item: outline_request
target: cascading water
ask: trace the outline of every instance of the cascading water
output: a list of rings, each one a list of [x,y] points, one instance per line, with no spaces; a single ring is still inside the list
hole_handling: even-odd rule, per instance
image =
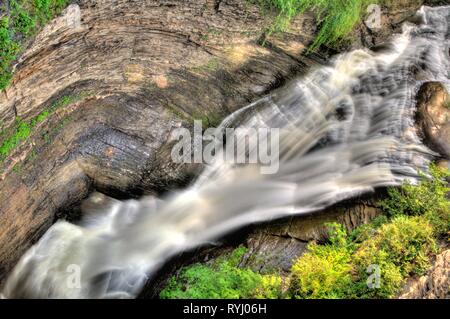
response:
[[[414,123],[415,104],[414,97],[423,81],[439,81],[450,87],[448,73],[450,69],[448,27],[450,6],[437,8],[423,7],[418,13],[424,22],[417,26],[405,24],[403,33],[395,37],[390,45],[376,51],[358,50],[338,56],[329,66],[320,67],[273,94],[236,112],[224,120],[220,129],[227,127],[254,128],[268,127],[281,128],[279,148],[279,171],[274,174],[261,174],[257,165],[238,165],[220,160],[205,168],[204,172],[190,188],[165,200],[145,199],[138,201],[115,202],[95,217],[90,217],[77,226],[61,220],[52,226],[39,242],[24,255],[8,279],[3,292],[4,297],[131,298],[137,295],[150,275],[169,258],[177,253],[213,240],[236,228],[252,223],[316,211],[346,198],[370,191],[379,186],[397,185],[407,178],[415,181],[418,170],[426,170],[428,164],[435,154],[425,147],[417,136]],[[72,265],[80,268],[80,286],[71,284]]]

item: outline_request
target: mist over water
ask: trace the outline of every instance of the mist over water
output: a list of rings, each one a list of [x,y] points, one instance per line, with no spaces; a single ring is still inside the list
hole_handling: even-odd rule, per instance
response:
[[[280,128],[278,172],[270,175],[261,174],[258,165],[236,165],[219,158],[214,164],[207,166],[192,186],[184,191],[163,200],[148,197],[138,201],[115,201],[104,207],[100,213],[90,214],[77,226],[61,220],[53,225],[38,243],[25,254],[9,277],[3,292],[4,297],[65,298],[133,298],[138,294],[149,277],[166,261],[177,253],[214,240],[230,231],[249,224],[287,216],[314,212],[342,200],[372,191],[375,187],[398,185],[406,179],[415,181],[419,170],[425,171],[435,154],[424,146],[417,134],[414,121],[415,110],[415,96],[421,84],[427,81],[440,81],[450,89],[449,28],[450,6],[437,8],[424,7],[417,13],[423,17],[421,25],[404,24],[402,34],[394,36],[390,44],[377,50],[358,50],[337,56],[326,66],[319,67],[272,94],[232,114],[222,122],[220,130],[228,127],[253,128]],[[78,268],[81,277],[79,283],[75,276]]]

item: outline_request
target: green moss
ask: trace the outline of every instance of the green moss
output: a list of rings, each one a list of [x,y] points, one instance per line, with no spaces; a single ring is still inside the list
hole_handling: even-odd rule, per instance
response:
[[[170,104],[164,105],[167,110],[177,118],[193,124],[194,121],[201,121],[203,129],[215,127],[218,127],[222,121],[222,120],[226,115],[219,112],[219,113],[203,111],[196,111],[192,114],[188,114],[177,106]]]
[[[64,96],[60,98],[32,119],[25,121],[19,118],[17,119],[15,124],[11,130],[1,132],[2,141],[0,145],[0,163],[4,161],[17,146],[28,139],[38,124],[44,121],[54,112],[58,109],[69,105],[90,95],[87,91],[79,94],[71,96]],[[56,126],[52,132],[57,128],[59,130],[68,123],[67,119]],[[46,142],[50,142],[49,137],[44,134],[43,137]]]
[[[216,58],[211,58],[208,62],[202,65],[196,66],[191,68],[191,70],[198,72],[207,73],[217,71],[220,67],[220,63],[218,59]]]
[[[233,299],[262,298],[282,298],[282,279],[274,275],[262,275],[247,268],[240,268],[239,265],[243,256],[247,250],[243,247],[239,247],[228,255],[223,256],[208,264],[196,264],[182,269],[179,275],[175,276],[170,279],[166,288],[160,293],[160,297],[164,299],[220,299],[218,298]]]
[[[201,35],[200,38],[202,41],[206,41],[205,42],[209,40],[211,36],[213,37],[220,36],[222,33],[222,31],[217,29],[211,28],[209,29],[208,29],[206,33]]]
[[[210,60],[205,66],[206,69],[211,71],[215,71],[219,68],[220,64],[218,60],[219,59],[214,58]]]
[[[207,128],[218,127],[222,121],[222,119],[226,116],[219,114],[221,113],[204,112],[206,113],[199,112],[197,112],[192,115],[192,120],[197,120],[202,122],[202,126],[205,130]]]
[[[14,133],[8,138],[4,140],[0,147],[0,160],[2,160],[9,155],[9,153],[23,141],[29,137],[31,133],[31,127],[29,123],[25,122],[18,118],[16,121]]]
[[[450,98],[447,98],[444,103],[444,107],[447,109],[450,109]]]
[[[65,126],[72,122],[72,119],[70,118],[65,118],[65,119],[61,121],[50,129],[50,130],[42,134],[42,137],[45,143],[48,144],[52,141],[52,137],[53,138],[60,133]]]

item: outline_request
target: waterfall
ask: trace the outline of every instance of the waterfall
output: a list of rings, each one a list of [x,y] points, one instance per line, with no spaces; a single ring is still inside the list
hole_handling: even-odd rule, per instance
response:
[[[415,182],[419,171],[426,171],[429,163],[436,154],[423,145],[415,129],[415,96],[421,84],[427,81],[439,81],[448,87],[450,66],[448,29],[450,6],[436,8],[422,7],[418,13],[423,21],[420,25],[404,24],[402,33],[394,36],[388,45],[372,50],[362,49],[338,55],[325,66],[318,67],[273,93],[227,117],[218,129],[237,127],[247,130],[255,128],[280,128],[278,170],[275,174],[261,174],[258,165],[238,165],[220,158],[206,167],[198,178],[188,189],[164,199],[144,198],[140,200],[116,201],[77,224],[59,221],[23,256],[7,280],[3,293],[3,297],[62,298],[135,298],[149,277],[171,257],[181,252],[212,241],[235,229],[253,223],[317,211],[342,200],[372,191],[377,187],[399,185],[406,179]],[[250,156],[255,150],[251,148],[245,156]]]

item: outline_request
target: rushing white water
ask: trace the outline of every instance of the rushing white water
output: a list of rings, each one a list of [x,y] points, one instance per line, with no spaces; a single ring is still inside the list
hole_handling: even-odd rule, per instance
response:
[[[397,185],[407,178],[415,180],[418,170],[425,170],[434,154],[423,145],[417,136],[414,124],[415,103],[414,98],[419,86],[425,81],[439,81],[449,86],[448,74],[450,70],[448,28],[450,7],[431,8],[423,7],[419,12],[424,21],[420,26],[405,25],[403,33],[394,37],[391,44],[376,52],[367,50],[358,50],[338,56],[328,66],[320,67],[273,94],[236,112],[223,121],[222,127],[270,127],[281,128],[279,170],[275,175],[261,175],[256,165],[235,165],[221,161],[209,166],[190,188],[165,200],[145,199],[138,201],[114,202],[94,218],[90,217],[77,226],[61,220],[52,226],[39,242],[24,255],[8,279],[3,293],[4,297],[131,298],[137,295],[150,275],[169,258],[182,251],[209,242],[230,231],[248,224],[286,216],[312,212],[347,198],[370,191],[379,186]],[[81,269],[79,287],[76,279],[77,269]]]

